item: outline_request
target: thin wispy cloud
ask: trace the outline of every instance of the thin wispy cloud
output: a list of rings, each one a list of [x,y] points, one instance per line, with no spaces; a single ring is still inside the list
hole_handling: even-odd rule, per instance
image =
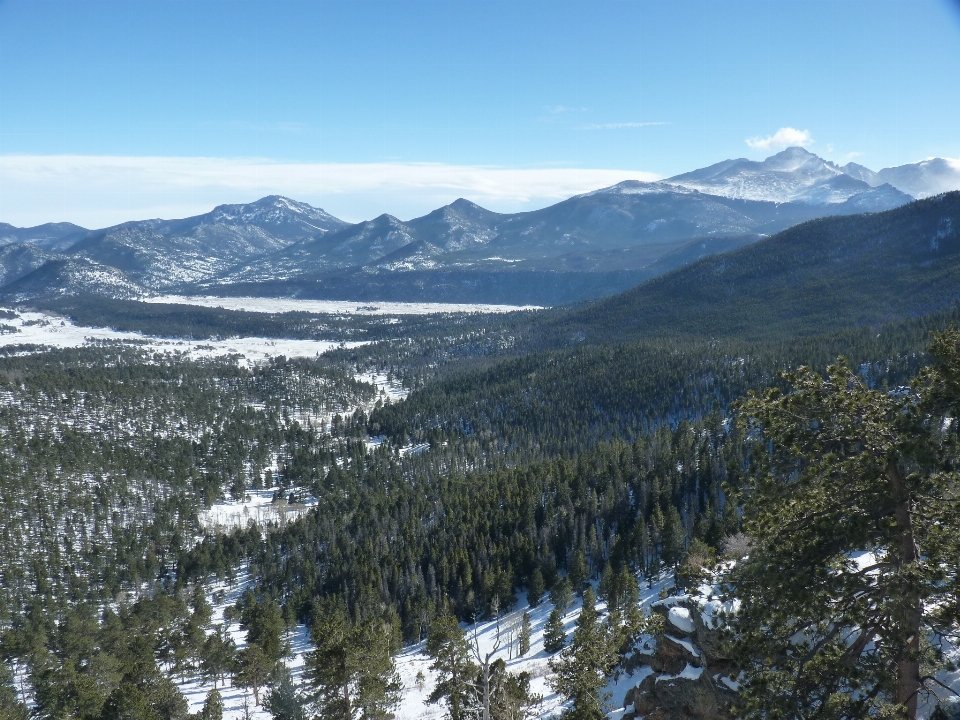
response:
[[[670,123],[659,121],[654,122],[620,122],[596,124],[587,124],[580,127],[584,130],[604,130],[627,129],[633,129],[654,126],[662,126]]]
[[[628,179],[650,181],[660,179],[656,174],[639,170],[563,167],[527,168],[398,162],[366,163],[289,163],[251,158],[0,155],[0,221],[21,225],[67,220],[89,227],[101,227],[132,219],[182,217],[205,212],[220,203],[248,202],[268,194],[281,194],[316,205],[348,220],[367,219],[386,212],[405,218],[415,217],[462,196],[497,211],[531,209]]]
[[[562,105],[554,105],[546,108],[547,112],[551,114],[578,113],[588,112],[588,108],[584,107],[574,107]]]
[[[766,137],[758,136],[745,139],[746,144],[753,149],[764,150],[768,150],[793,146],[799,146],[803,147],[815,143],[808,130],[800,130],[790,127],[783,127],[772,135]]]

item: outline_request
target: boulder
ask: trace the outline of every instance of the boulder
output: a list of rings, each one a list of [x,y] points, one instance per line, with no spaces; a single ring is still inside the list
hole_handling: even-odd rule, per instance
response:
[[[737,695],[721,683],[716,682],[705,667],[695,668],[688,665],[679,673],[650,675],[638,686],[633,697],[635,712],[634,717],[643,716],[650,720],[657,718],[676,720],[730,720],[724,709]]]
[[[643,717],[651,720],[729,720],[727,709],[737,696],[737,684],[733,679],[740,673],[733,665],[725,648],[725,609],[719,602],[702,595],[682,595],[665,598],[652,604],[650,609],[664,617],[663,634],[657,639],[655,655],[645,657],[653,672],[627,695],[626,701],[633,704],[632,718]]]

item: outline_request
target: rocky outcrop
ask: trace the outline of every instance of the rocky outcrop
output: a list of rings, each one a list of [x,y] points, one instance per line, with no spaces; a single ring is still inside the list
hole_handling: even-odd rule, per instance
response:
[[[738,687],[736,680],[739,673],[725,649],[723,618],[735,609],[705,593],[668,597],[651,605],[651,611],[662,617],[663,631],[656,640],[652,654],[637,655],[653,670],[627,695],[626,702],[633,704],[634,712],[626,717],[654,720],[729,720],[728,707],[736,700]]]

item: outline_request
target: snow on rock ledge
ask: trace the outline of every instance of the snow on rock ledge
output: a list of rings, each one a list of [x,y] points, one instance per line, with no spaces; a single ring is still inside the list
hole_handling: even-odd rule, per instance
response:
[[[684,607],[669,607],[667,618],[669,622],[683,633],[690,634],[694,632],[696,628],[690,610]]]
[[[633,689],[630,696],[634,707],[634,713],[623,717],[653,720],[728,720],[727,707],[737,698],[735,678],[740,674],[725,649],[723,617],[733,608],[726,608],[722,602],[715,602],[717,588],[702,585],[690,594],[666,597],[651,604],[651,610],[665,619],[665,630],[658,640],[655,653],[643,659],[654,671]]]

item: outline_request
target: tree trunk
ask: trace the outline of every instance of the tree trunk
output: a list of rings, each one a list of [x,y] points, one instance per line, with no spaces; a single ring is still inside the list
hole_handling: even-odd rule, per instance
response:
[[[483,699],[482,720],[490,720],[490,653],[488,653],[484,663],[483,664]]]
[[[901,596],[898,622],[902,636],[906,640],[897,663],[898,676],[896,702],[905,707],[907,717],[913,719],[917,716],[920,676],[919,655],[922,611],[919,592],[911,586]],[[919,559],[913,531],[910,499],[900,470],[895,463],[889,463],[887,473],[895,504],[894,514],[898,529],[900,571],[901,575],[911,566],[916,566]]]
[[[453,690],[450,697],[450,702],[451,720],[461,720],[460,693],[459,676],[454,668],[451,671],[451,687]],[[455,656],[451,656],[451,667],[456,668],[455,664],[456,660]]]

